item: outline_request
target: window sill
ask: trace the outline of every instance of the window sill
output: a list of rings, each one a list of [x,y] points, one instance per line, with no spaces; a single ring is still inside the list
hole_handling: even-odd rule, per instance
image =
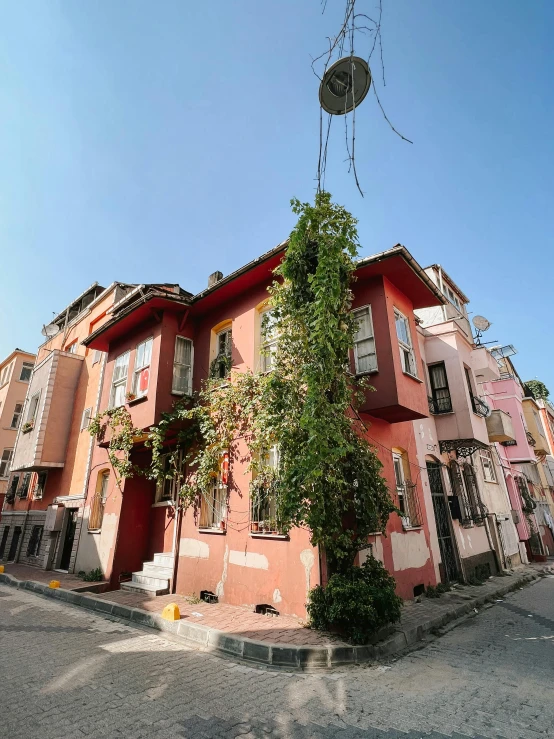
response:
[[[89,529],[87,533],[93,535],[97,535],[101,534],[101,529]]]
[[[183,392],[171,390],[171,395],[181,398],[188,398],[192,399],[193,397],[192,393]]]
[[[171,500],[166,500],[168,501],[159,501],[151,505],[152,508],[169,507],[173,507],[175,506],[175,502]]]
[[[224,530],[217,528],[198,528],[198,533],[206,534],[225,535],[227,532],[225,528]]]
[[[423,529],[423,524],[415,525],[404,525],[403,523],[403,529],[405,532],[412,531],[417,531]]]
[[[252,532],[251,530],[250,535],[253,538],[260,538],[267,539],[282,540],[289,541],[290,539],[289,535],[278,534],[267,532]]]
[[[148,399],[148,395],[147,394],[142,396],[128,400],[127,399],[126,404],[130,406],[138,404],[147,400]]]
[[[376,374],[378,374],[379,371],[377,367],[376,369],[363,372],[355,372],[355,378],[369,376]]]
[[[417,376],[403,370],[403,374],[418,382],[419,383],[423,384],[423,380],[418,377]]]

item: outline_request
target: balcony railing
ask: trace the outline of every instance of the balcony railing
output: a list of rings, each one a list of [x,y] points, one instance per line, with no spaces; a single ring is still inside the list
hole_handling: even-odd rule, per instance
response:
[[[449,396],[441,398],[434,398],[428,395],[429,410],[431,414],[436,415],[444,413],[448,413],[452,412],[452,404],[451,397]]]
[[[397,492],[399,500],[399,507],[402,512],[402,520],[405,528],[419,527],[423,525],[423,518],[418,494],[416,484],[411,482],[406,482],[401,486],[397,487]]]
[[[536,441],[532,434],[528,431],[526,431],[526,437],[529,444],[529,445],[533,447],[536,446]]]
[[[471,396],[471,400],[472,408],[473,412],[477,415],[484,418],[488,416],[490,412],[489,406],[480,398],[475,396]]]
[[[8,492],[5,497],[5,500],[8,505],[12,505],[15,501],[15,493],[11,492]]]

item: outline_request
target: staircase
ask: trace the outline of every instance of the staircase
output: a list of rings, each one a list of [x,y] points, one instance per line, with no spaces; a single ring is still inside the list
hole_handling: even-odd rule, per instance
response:
[[[144,562],[142,571],[133,573],[131,582],[122,582],[120,586],[122,590],[136,593],[140,593],[155,596],[169,593],[170,585],[170,580],[172,576],[173,566],[173,555],[169,553],[154,554],[154,560],[151,562]]]

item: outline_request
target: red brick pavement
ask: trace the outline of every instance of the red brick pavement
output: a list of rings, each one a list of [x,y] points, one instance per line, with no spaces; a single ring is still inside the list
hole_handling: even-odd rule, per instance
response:
[[[48,584],[51,580],[56,580],[60,582],[60,586],[65,589],[72,590],[98,586],[100,583],[88,583],[74,575],[65,573],[61,573],[51,570],[44,570],[38,567],[20,564],[5,564],[4,572],[22,581],[28,580],[36,582]]]
[[[193,605],[187,597],[178,595],[165,595],[153,597],[119,590],[105,593],[96,596],[112,602],[160,614],[167,603],[177,603],[182,619],[186,618],[190,623],[197,623],[235,635],[239,635],[250,639],[278,644],[290,644],[300,646],[323,646],[331,644],[344,644],[341,640],[331,635],[309,629],[298,619],[292,616],[282,615],[276,617],[257,614],[247,608],[220,603],[210,604],[202,602]]]

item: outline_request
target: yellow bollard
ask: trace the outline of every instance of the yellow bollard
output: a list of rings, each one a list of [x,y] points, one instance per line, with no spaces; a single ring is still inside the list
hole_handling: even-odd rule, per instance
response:
[[[162,612],[161,617],[169,621],[176,621],[180,620],[180,613],[178,605],[175,603],[171,603],[166,605]]]
[[[4,573],[4,565],[0,565],[0,574]]]
[[[55,589],[60,587],[60,582],[56,580],[52,580],[49,584],[49,587]]]

